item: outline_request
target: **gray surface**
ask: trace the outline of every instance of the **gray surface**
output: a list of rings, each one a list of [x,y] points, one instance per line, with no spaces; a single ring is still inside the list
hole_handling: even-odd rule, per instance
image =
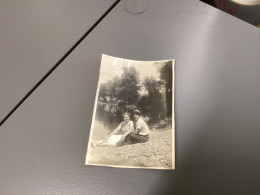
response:
[[[260,158],[259,152],[260,120],[260,79],[259,75],[260,67],[260,34],[259,29],[197,1],[163,1],[149,0],[149,10],[141,15],[131,15],[124,11],[122,1],[93,32],[6,122],[1,128],[0,137],[0,194],[167,194],[171,193],[184,194],[259,194]],[[99,68],[102,53],[131,59],[146,60],[176,59],[175,78],[176,146],[176,171],[123,169],[89,166],[84,165],[87,144]]]
[[[77,0],[76,2],[71,0],[25,0],[21,1],[13,0],[0,0],[0,27],[1,31],[0,40],[0,113],[0,122],[23,97],[72,46],[101,16],[116,0]]]

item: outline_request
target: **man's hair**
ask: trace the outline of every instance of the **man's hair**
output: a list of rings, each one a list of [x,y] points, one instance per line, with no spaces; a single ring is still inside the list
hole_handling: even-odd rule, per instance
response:
[[[133,113],[140,116],[141,114],[142,113],[138,110],[134,110],[134,112]]]

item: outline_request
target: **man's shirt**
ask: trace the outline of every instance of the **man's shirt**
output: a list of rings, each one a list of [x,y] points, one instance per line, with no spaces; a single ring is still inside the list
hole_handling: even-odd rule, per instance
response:
[[[134,126],[136,131],[139,132],[139,135],[148,135],[149,133],[149,129],[146,123],[140,118],[135,122],[135,125]]]

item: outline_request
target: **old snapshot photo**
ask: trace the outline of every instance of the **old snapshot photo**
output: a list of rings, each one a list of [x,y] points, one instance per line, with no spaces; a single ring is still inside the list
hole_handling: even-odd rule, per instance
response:
[[[167,169],[175,169],[175,142],[174,135],[175,131],[174,118],[174,60],[154,61],[137,61],[113,57],[103,54],[101,62],[100,72],[93,114],[87,151],[86,160],[86,165],[93,165],[126,168]]]

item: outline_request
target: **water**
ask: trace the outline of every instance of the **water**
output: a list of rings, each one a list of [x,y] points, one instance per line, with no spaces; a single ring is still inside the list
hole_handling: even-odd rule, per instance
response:
[[[106,138],[108,136],[109,132],[106,128],[104,128],[103,124],[99,121],[96,120],[94,124],[94,127],[92,136],[92,140],[102,140]]]
[[[101,122],[97,120],[95,120],[93,132],[92,136],[92,140],[98,141],[96,140],[102,140],[108,137],[109,134],[116,128],[118,124],[110,124],[106,126]]]

